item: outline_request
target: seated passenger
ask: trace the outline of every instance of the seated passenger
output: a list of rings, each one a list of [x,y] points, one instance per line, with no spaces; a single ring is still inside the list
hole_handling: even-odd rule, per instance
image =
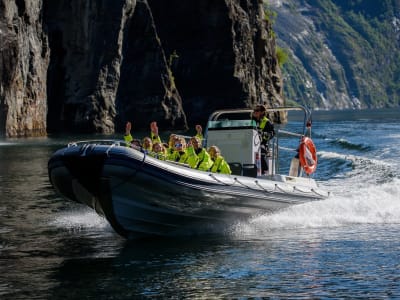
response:
[[[186,142],[184,138],[176,136],[174,139],[174,151],[171,153],[167,155],[167,160],[170,160],[181,163],[187,163],[188,157],[186,150]]]
[[[209,148],[208,152],[213,162],[213,164],[210,170],[211,172],[216,173],[227,174],[231,174],[231,170],[229,165],[221,155],[220,149],[216,146],[214,145]]]
[[[200,140],[198,137],[195,136],[190,139],[190,143],[188,149],[187,148],[188,159],[188,163],[192,168],[200,170],[206,171],[210,169],[213,163],[210,156],[207,151],[203,148],[202,147]]]
[[[166,148],[167,156],[172,154],[174,152],[175,148],[174,146],[176,137],[177,137],[176,134],[172,134],[174,133],[170,134],[168,143],[168,147]]]
[[[161,160],[166,160],[166,154],[165,149],[162,143],[158,142],[155,142],[153,145],[152,152],[150,152],[150,154],[151,156]]]
[[[150,137],[144,137],[142,143],[142,151],[146,153],[147,154],[152,151],[152,147],[153,147],[152,141]]]

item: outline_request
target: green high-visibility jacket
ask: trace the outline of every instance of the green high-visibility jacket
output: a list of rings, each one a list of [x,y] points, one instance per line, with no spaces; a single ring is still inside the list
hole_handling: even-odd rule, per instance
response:
[[[213,163],[213,164],[210,170],[211,172],[225,174],[231,174],[231,171],[229,165],[222,156],[218,156]]]
[[[149,155],[152,157],[162,160],[166,160],[166,154],[162,152],[157,152],[157,153],[152,151],[148,153],[150,154]]]
[[[153,132],[151,132],[150,135],[151,135],[151,139],[153,144],[157,142],[162,143],[162,142],[160,137],[153,134]]]
[[[213,162],[210,156],[207,151],[203,148],[199,148],[196,150],[191,146],[187,148],[188,158],[188,163],[190,166],[192,168],[205,171],[209,170],[212,166]]]
[[[174,150],[173,152],[168,154],[166,158],[168,160],[169,160],[181,163],[188,163],[188,156],[187,151],[178,151]]]
[[[129,135],[124,135],[124,141],[128,144],[130,144],[133,140],[133,138],[131,134],[127,134]]]

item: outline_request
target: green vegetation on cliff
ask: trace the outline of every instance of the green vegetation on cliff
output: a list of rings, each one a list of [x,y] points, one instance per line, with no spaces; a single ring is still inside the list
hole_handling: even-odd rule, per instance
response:
[[[274,28],[277,33],[278,42],[282,47],[290,49],[289,62],[283,66],[285,81],[284,89],[286,98],[317,108],[357,108],[398,106],[400,102],[400,16],[399,1],[349,0],[285,0],[282,5],[274,7],[277,12]]]

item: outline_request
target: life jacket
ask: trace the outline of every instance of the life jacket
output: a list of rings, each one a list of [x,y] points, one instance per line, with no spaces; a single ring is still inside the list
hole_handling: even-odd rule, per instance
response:
[[[162,143],[160,136],[157,136],[152,133],[154,132],[151,132],[150,135],[151,139],[153,144],[157,142]]]
[[[133,140],[133,138],[131,134],[127,134],[129,135],[124,135],[124,140],[129,146],[130,144]]]
[[[191,146],[189,147],[188,148],[188,163],[190,166],[192,168],[205,171],[209,170],[212,166],[213,162],[210,156],[207,151],[203,148],[199,148],[196,150]]]
[[[264,116],[260,121],[258,128],[262,136],[262,141],[263,143],[267,143],[271,137],[272,138],[275,135],[274,126],[266,116]]]
[[[197,137],[199,139],[200,143],[201,145],[203,141],[203,134],[202,133],[198,133],[194,136]]]
[[[229,165],[222,156],[218,156],[213,163],[213,164],[210,170],[211,172],[216,173],[227,174],[231,174],[231,171]]]
[[[269,120],[265,115],[260,122],[259,127],[261,131],[264,131],[264,129],[266,125]]]
[[[161,152],[153,152],[153,151],[149,153],[150,156],[161,160],[166,160],[166,156],[165,153]]]
[[[188,155],[186,151],[176,151],[176,150],[171,153],[167,155],[166,159],[169,160],[181,163],[187,163],[188,157]]]

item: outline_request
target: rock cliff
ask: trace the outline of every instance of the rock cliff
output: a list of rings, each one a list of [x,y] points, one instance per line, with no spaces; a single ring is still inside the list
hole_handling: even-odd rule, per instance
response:
[[[46,134],[47,91],[46,86],[46,78],[49,61],[49,49],[47,36],[43,29],[43,11],[42,2],[33,0],[17,1],[0,0],[0,135],[15,136],[41,136]]]
[[[286,99],[290,99],[317,109],[357,109],[391,107],[399,107],[400,100],[400,0],[364,1],[334,0],[265,0],[267,7],[277,12],[274,29],[277,33],[277,43],[289,52],[289,60],[283,67]]]
[[[261,0],[194,0],[188,1],[168,0],[90,0],[86,1],[16,0],[12,1],[0,0],[0,134],[8,136],[20,136],[43,135],[47,132],[113,133],[121,130],[126,121],[133,121],[135,129],[148,129],[149,121],[156,120],[162,129],[184,129],[198,122],[205,123],[208,115],[213,109],[236,107],[249,107],[262,101],[271,105],[283,103],[281,76],[275,53],[275,42],[270,25],[265,19]]]

